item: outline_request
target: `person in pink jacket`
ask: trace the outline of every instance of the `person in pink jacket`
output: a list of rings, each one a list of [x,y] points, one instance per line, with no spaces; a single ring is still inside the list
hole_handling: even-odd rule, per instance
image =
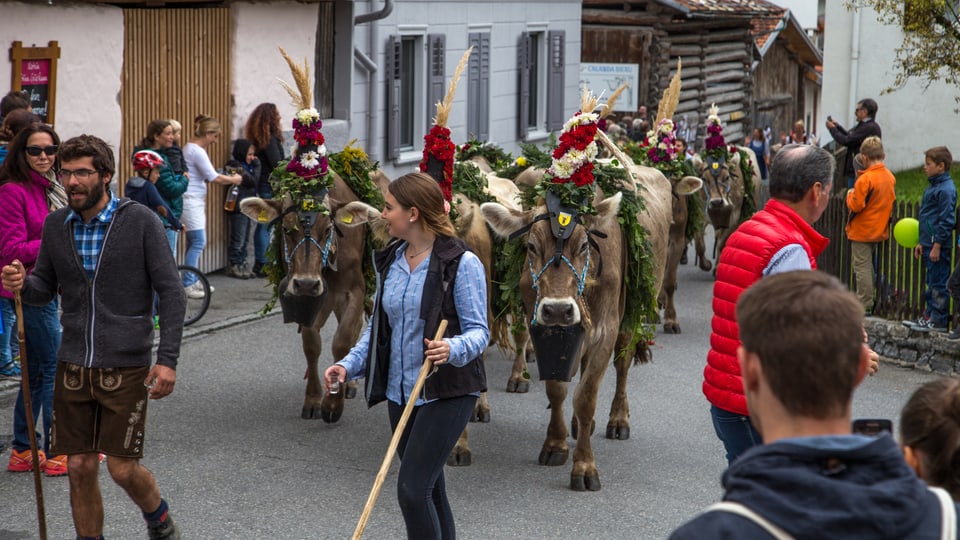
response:
[[[39,252],[43,222],[50,211],[66,206],[66,194],[55,173],[58,168],[57,154],[60,138],[48,125],[35,125],[22,130],[8,146],[8,154],[0,170],[0,267],[18,259],[30,272]],[[41,469],[49,476],[61,476],[67,474],[66,456],[45,456],[50,447],[50,429],[52,421],[53,389],[61,333],[58,315],[58,303],[56,299],[45,306],[23,306],[26,347],[20,357],[27,356],[28,373],[34,419],[42,414],[42,449],[39,455]],[[14,410],[14,436],[8,470],[14,472],[32,471],[33,465],[22,390],[18,395]],[[5,291],[0,291],[3,301],[11,303],[13,296]]]

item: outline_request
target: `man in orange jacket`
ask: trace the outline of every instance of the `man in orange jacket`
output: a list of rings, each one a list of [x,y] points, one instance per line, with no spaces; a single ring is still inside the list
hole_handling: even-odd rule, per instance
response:
[[[877,243],[887,239],[889,235],[889,222],[895,200],[895,177],[884,164],[885,155],[881,140],[874,135],[865,139],[861,146],[859,158],[865,168],[856,179],[854,187],[847,191],[846,204],[851,213],[846,226],[846,235],[851,242],[852,262],[856,284],[856,293],[868,314],[874,306],[874,252]]]

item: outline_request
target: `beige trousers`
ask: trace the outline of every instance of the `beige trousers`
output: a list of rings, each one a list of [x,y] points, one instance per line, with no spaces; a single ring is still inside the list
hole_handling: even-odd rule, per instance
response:
[[[855,281],[856,295],[864,307],[865,311],[871,311],[874,303],[874,282],[873,254],[876,243],[864,243],[851,241],[852,266],[855,277]]]

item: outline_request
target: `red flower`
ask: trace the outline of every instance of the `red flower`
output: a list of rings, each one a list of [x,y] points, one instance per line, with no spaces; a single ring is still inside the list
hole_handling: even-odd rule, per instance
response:
[[[431,156],[444,164],[444,181],[438,182],[444,194],[445,200],[452,200],[452,189],[453,163],[456,147],[450,139],[450,130],[445,127],[434,125],[424,139],[425,143],[422,159],[419,166],[421,173],[426,171],[428,158]]]
[[[580,187],[594,183],[594,178],[592,171],[594,166],[592,162],[588,162],[579,168],[571,175],[570,180],[574,182],[576,186]]]

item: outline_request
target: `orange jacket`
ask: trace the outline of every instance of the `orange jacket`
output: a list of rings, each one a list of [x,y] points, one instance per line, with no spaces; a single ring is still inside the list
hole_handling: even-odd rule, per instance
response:
[[[852,241],[868,243],[884,241],[889,237],[889,222],[895,200],[895,177],[883,163],[877,163],[864,170],[856,180],[854,187],[847,192],[846,205],[853,214],[846,224],[846,236]]]

